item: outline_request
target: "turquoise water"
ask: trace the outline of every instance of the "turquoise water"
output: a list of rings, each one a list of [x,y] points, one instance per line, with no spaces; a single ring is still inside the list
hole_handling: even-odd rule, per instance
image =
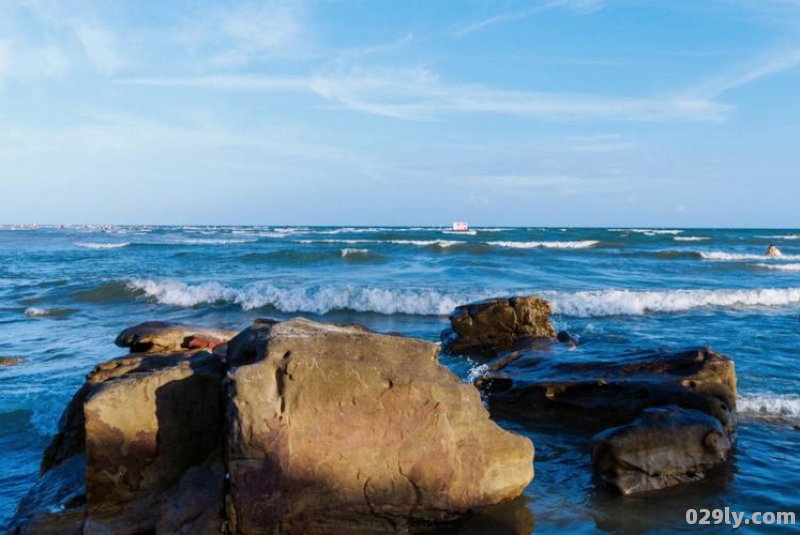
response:
[[[596,486],[591,474],[587,438],[579,431],[501,423],[533,438],[537,448],[536,478],[508,515],[527,516],[537,531],[616,532],[698,530],[685,524],[686,508],[730,508],[735,511],[800,511],[800,430],[800,349],[800,230],[487,228],[463,235],[432,228],[180,227],[16,228],[0,228],[0,356],[23,357],[24,364],[0,369],[0,525],[6,524],[21,497],[35,481],[38,463],[64,406],[94,364],[121,354],[111,342],[122,328],[149,319],[175,320],[228,329],[241,329],[257,317],[289,318],[299,314],[317,320],[359,322],[381,332],[395,331],[436,341],[453,306],[486,297],[514,294],[539,294],[552,302],[556,326],[580,338],[580,348],[558,358],[610,358],[627,350],[708,345],[736,360],[740,395],[740,440],[732,461],[707,481],[648,496],[624,499]],[[475,363],[446,355],[441,361],[465,378]],[[777,245],[783,256],[768,259],[763,253],[770,242]]]

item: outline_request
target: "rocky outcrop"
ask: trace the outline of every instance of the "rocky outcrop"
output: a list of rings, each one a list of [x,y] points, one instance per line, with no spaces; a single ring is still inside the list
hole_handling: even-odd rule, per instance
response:
[[[588,359],[582,354],[577,340],[564,331],[554,335],[559,345],[551,344],[554,333],[548,318],[549,306],[541,299],[526,297],[489,300],[456,308],[450,317],[451,327],[442,333],[443,347],[452,353],[494,355],[495,359],[485,364],[475,383],[484,393],[491,410],[506,417],[520,419],[526,424],[543,422],[559,425],[572,432],[597,434],[592,442],[594,466],[600,480],[626,494],[662,488],[702,478],[707,471],[725,460],[736,435],[736,377],[733,361],[707,347],[673,352],[648,351],[619,355],[612,359]]]
[[[623,494],[661,489],[683,483],[703,479],[708,470],[727,459],[731,449],[731,442],[728,434],[717,419],[697,410],[669,406],[644,410],[643,415],[630,424],[605,430],[591,439],[591,451],[595,470],[604,482],[615,487]]]
[[[430,343],[398,336],[378,335],[360,327],[317,324],[300,319],[272,325],[262,360],[230,371],[227,453],[230,476],[232,528],[247,534],[287,528],[298,533],[361,530],[406,530],[454,518],[474,508],[497,503],[520,494],[533,477],[532,465],[533,449],[529,440],[502,430],[490,420],[477,392],[436,362],[437,347]]]
[[[455,354],[478,354],[494,356],[500,352],[511,349],[524,338],[555,340],[556,333],[549,319],[551,309],[548,302],[535,296],[490,299],[457,307],[449,316],[451,327],[442,332],[442,350]]]
[[[230,356],[203,350],[163,353],[136,353],[98,365],[70,403],[42,463],[42,478],[22,504],[12,523],[11,533],[294,533],[348,533],[354,530],[403,530],[439,523],[519,495],[533,477],[533,447],[531,441],[500,429],[489,418],[476,389],[460,381],[436,361],[437,346],[421,340],[373,333],[362,327],[319,324],[298,319],[282,323],[259,321],[230,341]],[[169,327],[167,336],[137,326],[122,333],[118,340],[135,348],[174,347],[186,331]]]
[[[147,321],[124,330],[116,337],[115,344],[120,347],[128,347],[132,353],[146,352],[163,353],[181,351],[191,349],[211,349],[226,342],[237,333],[235,332],[204,328],[180,323],[157,321]]]

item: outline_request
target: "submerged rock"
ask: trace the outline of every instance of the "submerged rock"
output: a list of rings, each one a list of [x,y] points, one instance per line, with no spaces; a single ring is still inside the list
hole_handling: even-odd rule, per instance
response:
[[[0,367],[9,367],[18,365],[24,363],[24,359],[20,357],[0,356]]]
[[[643,415],[630,424],[605,430],[592,438],[591,445],[592,458],[596,472],[604,482],[615,487],[623,494],[627,494],[660,489],[704,478],[707,471],[727,459],[731,448],[731,442],[728,434],[717,419],[697,410],[669,406],[644,410]]]
[[[161,353],[180,351],[188,349],[211,349],[226,342],[237,333],[235,332],[204,328],[180,323],[157,321],[148,321],[125,329],[116,337],[115,344],[120,347],[128,347],[132,353],[146,352]]]
[[[247,534],[281,528],[299,532],[349,532],[353,530],[405,530],[451,519],[476,508],[500,502],[518,496],[533,477],[533,446],[529,440],[503,430],[491,421],[475,389],[463,383],[436,361],[437,346],[421,340],[376,334],[360,327],[320,324],[298,319],[271,326],[261,360],[230,371],[227,450],[231,492],[229,515],[233,529]]]
[[[209,351],[133,354],[97,365],[70,403],[59,425],[59,432],[44,455],[40,482],[23,502],[12,523],[11,533],[263,533],[348,533],[355,529],[392,531],[431,525],[518,496],[533,477],[533,446],[529,440],[501,429],[490,420],[477,391],[436,362],[436,345],[417,339],[377,334],[358,326],[341,326],[294,320],[282,323],[261,320],[230,341],[231,359]],[[134,347],[144,340],[149,348],[169,346],[182,334],[147,338],[138,325],[120,336]]]
[[[549,319],[551,309],[548,302],[535,296],[524,296],[508,298],[496,298],[457,307],[450,315],[451,327],[442,332],[442,350],[456,354],[481,354],[493,356],[502,351],[511,349],[523,338],[537,338],[553,341],[556,336],[555,330]]]

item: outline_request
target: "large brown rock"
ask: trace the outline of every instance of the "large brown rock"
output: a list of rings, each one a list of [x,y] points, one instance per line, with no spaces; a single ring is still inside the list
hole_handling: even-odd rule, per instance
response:
[[[271,326],[260,359],[230,371],[227,452],[230,481],[229,521],[232,531],[251,534],[284,531],[300,533],[349,533],[353,530],[402,530],[450,519],[471,510],[518,496],[533,477],[533,445],[528,439],[506,432],[490,420],[477,391],[436,362],[437,346],[421,340],[375,334],[361,327],[320,324],[298,319]]]
[[[164,503],[175,499],[175,491],[186,471],[192,467],[201,467],[221,481],[223,471],[214,465],[222,465],[222,426],[223,404],[221,393],[221,381],[224,374],[223,365],[218,358],[202,351],[188,355],[179,353],[154,358],[150,356],[131,357],[117,362],[120,366],[97,370],[94,379],[103,374],[111,377],[91,388],[84,404],[87,467],[86,478],[87,525],[96,531],[108,530],[115,533],[134,533],[155,528],[159,522]],[[223,498],[220,490],[216,498],[217,516],[208,520],[218,529],[222,521],[221,506]],[[190,523],[201,511],[184,510],[184,519]]]
[[[228,341],[236,332],[204,328],[180,323],[157,321],[148,321],[125,329],[116,337],[115,344],[120,347],[128,347],[132,353],[145,352],[164,353],[180,351],[191,349],[211,349]]]
[[[521,296],[523,297],[496,298],[457,307],[450,315],[451,327],[445,330],[441,336],[443,350],[456,354],[473,354],[496,355],[500,352],[511,349],[523,338],[554,340],[556,334],[553,326],[549,320],[551,309],[548,302],[535,296]]]
[[[512,353],[491,363],[476,384],[487,392],[492,409],[509,412],[533,420],[569,421],[571,426],[598,430],[610,426],[626,424],[638,417],[646,408],[674,405],[703,412],[719,420],[728,435],[734,435],[736,427],[736,378],[733,360],[708,348],[697,348],[672,353],[653,351],[621,356],[615,361],[582,361],[579,354],[568,361],[543,352],[525,351]]]
[[[669,406],[645,410],[640,418],[630,424],[605,430],[591,439],[591,451],[595,470],[604,482],[616,488],[623,494],[629,494],[660,489],[704,478],[708,470],[727,459],[731,448],[731,440],[719,421],[715,418],[697,410]]]

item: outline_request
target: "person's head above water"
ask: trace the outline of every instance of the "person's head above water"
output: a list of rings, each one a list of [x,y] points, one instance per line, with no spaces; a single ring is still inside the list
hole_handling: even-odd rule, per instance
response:
[[[773,244],[770,244],[766,251],[766,254],[770,256],[774,256],[779,255],[781,254],[777,247]]]

